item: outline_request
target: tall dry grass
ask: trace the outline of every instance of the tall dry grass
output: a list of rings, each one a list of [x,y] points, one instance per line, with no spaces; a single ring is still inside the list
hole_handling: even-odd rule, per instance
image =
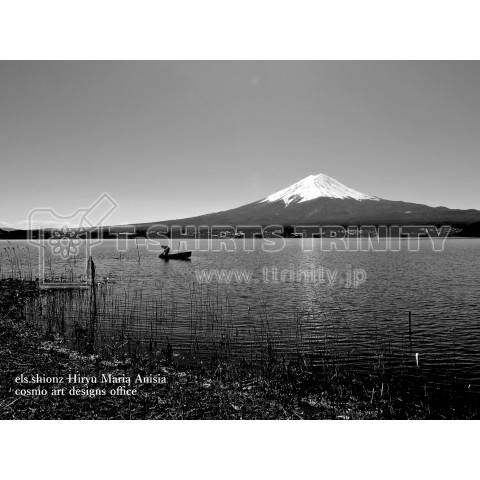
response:
[[[190,365],[199,368],[214,364],[218,366],[214,371],[220,375],[259,382],[279,396],[303,398],[319,387],[333,388],[370,399],[371,404],[391,404],[396,399],[428,403],[434,394],[449,392],[464,395],[470,394],[458,384],[455,336],[439,338],[442,355],[429,360],[429,369],[425,370],[421,350],[422,338],[410,335],[407,326],[402,334],[396,334],[378,322],[376,316],[362,328],[354,327],[338,301],[336,310],[325,309],[321,298],[315,298],[308,307],[299,307],[290,313],[290,322],[279,325],[265,302],[257,310],[246,306],[246,313],[240,320],[228,293],[215,284],[190,283],[188,313],[180,315],[179,301],[173,289],[162,287],[153,295],[147,295],[142,288],[129,285],[122,289],[108,281],[95,279],[85,288],[39,288],[34,275],[33,263],[28,250],[9,244],[0,255],[0,295],[2,316],[8,316],[14,311],[29,324],[43,330],[48,337],[65,346],[86,354],[93,354],[104,360],[149,358],[151,368],[161,362]],[[74,269],[64,272],[60,279],[74,279]],[[56,278],[50,265],[51,279]]]

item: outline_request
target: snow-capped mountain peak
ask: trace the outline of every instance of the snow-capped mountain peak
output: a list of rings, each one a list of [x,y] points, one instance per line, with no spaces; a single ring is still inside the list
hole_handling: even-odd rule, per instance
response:
[[[275,193],[265,198],[262,202],[273,202],[283,200],[286,206],[293,201],[304,202],[315,199],[320,197],[324,197],[340,199],[371,200],[379,201],[380,199],[376,197],[370,196],[354,190],[346,186],[334,179],[326,175],[320,174],[316,175],[311,175],[285,189]]]

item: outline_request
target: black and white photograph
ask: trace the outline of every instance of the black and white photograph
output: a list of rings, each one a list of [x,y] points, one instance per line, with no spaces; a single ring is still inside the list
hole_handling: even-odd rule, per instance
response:
[[[0,62],[0,420],[68,420],[159,421],[179,427],[188,420],[225,421],[305,421],[312,432],[347,419],[364,425],[391,425],[390,421],[413,420],[408,425],[478,420],[480,402],[480,301],[479,297],[480,199],[478,192],[480,139],[480,62],[468,59],[364,57],[319,58],[278,54],[260,59],[202,55],[155,58],[120,53],[109,56],[4,56]]]

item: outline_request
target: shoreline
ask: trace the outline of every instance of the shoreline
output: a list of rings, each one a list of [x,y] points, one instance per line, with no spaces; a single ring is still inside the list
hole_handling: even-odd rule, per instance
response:
[[[86,354],[65,347],[64,338],[56,332],[29,324],[22,317],[22,305],[26,297],[39,294],[35,289],[19,289],[21,282],[12,286],[1,285],[0,308],[0,419],[453,419],[478,418],[478,396],[459,392],[428,392],[422,388],[413,388],[403,377],[390,379],[379,374],[377,379],[370,374],[360,380],[354,371],[343,370],[336,365],[316,371],[304,357],[290,363],[270,355],[259,369],[251,363],[216,359],[187,366],[176,363],[171,351],[133,351],[119,355],[101,355],[94,352]],[[26,396],[14,392],[23,388],[46,390],[45,394]],[[70,375],[76,375],[64,395],[53,395],[54,390],[65,387],[65,380]],[[127,394],[120,389],[112,395],[111,390],[121,387],[137,386],[136,394]],[[99,385],[85,379],[102,378],[119,379]],[[134,383],[138,375],[142,378],[157,378],[163,380]],[[37,382],[18,382],[21,375],[28,379],[36,375]],[[88,390],[107,389],[106,395],[92,394]],[[81,394],[69,394],[70,388],[75,388]]]

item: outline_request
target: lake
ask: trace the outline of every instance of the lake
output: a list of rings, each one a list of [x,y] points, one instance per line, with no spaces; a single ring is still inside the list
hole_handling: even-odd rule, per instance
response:
[[[421,239],[419,252],[408,251],[406,238],[402,240],[400,251],[322,251],[318,239],[314,239],[312,251],[303,251],[301,239],[286,239],[284,248],[275,252],[265,251],[246,241],[247,252],[242,239],[229,240],[237,249],[232,251],[213,251],[208,249],[206,240],[200,241],[200,250],[194,251],[190,261],[158,259],[158,252],[147,249],[143,241],[126,240],[123,252],[117,251],[117,242],[106,240],[91,249],[96,268],[96,278],[109,292],[104,298],[104,330],[110,332],[121,325],[140,341],[144,337],[167,338],[179,356],[185,356],[198,339],[214,336],[220,343],[226,342],[236,354],[248,351],[261,340],[270,341],[274,348],[289,355],[300,343],[303,349],[313,354],[321,349],[325,339],[335,337],[345,354],[352,347],[352,339],[359,339],[359,345],[367,346],[375,336],[408,352],[413,367],[432,369],[435,363],[455,364],[455,375],[463,389],[480,390],[480,305],[478,280],[480,239],[448,239],[442,252],[433,251],[431,241]],[[37,275],[38,250],[22,241],[2,242],[2,277],[19,268]],[[81,248],[73,259],[65,260],[49,253],[46,262],[46,274],[58,277],[84,273],[85,255]],[[156,323],[159,318],[168,319],[160,329]],[[212,240],[212,246],[218,249],[221,240]]]

